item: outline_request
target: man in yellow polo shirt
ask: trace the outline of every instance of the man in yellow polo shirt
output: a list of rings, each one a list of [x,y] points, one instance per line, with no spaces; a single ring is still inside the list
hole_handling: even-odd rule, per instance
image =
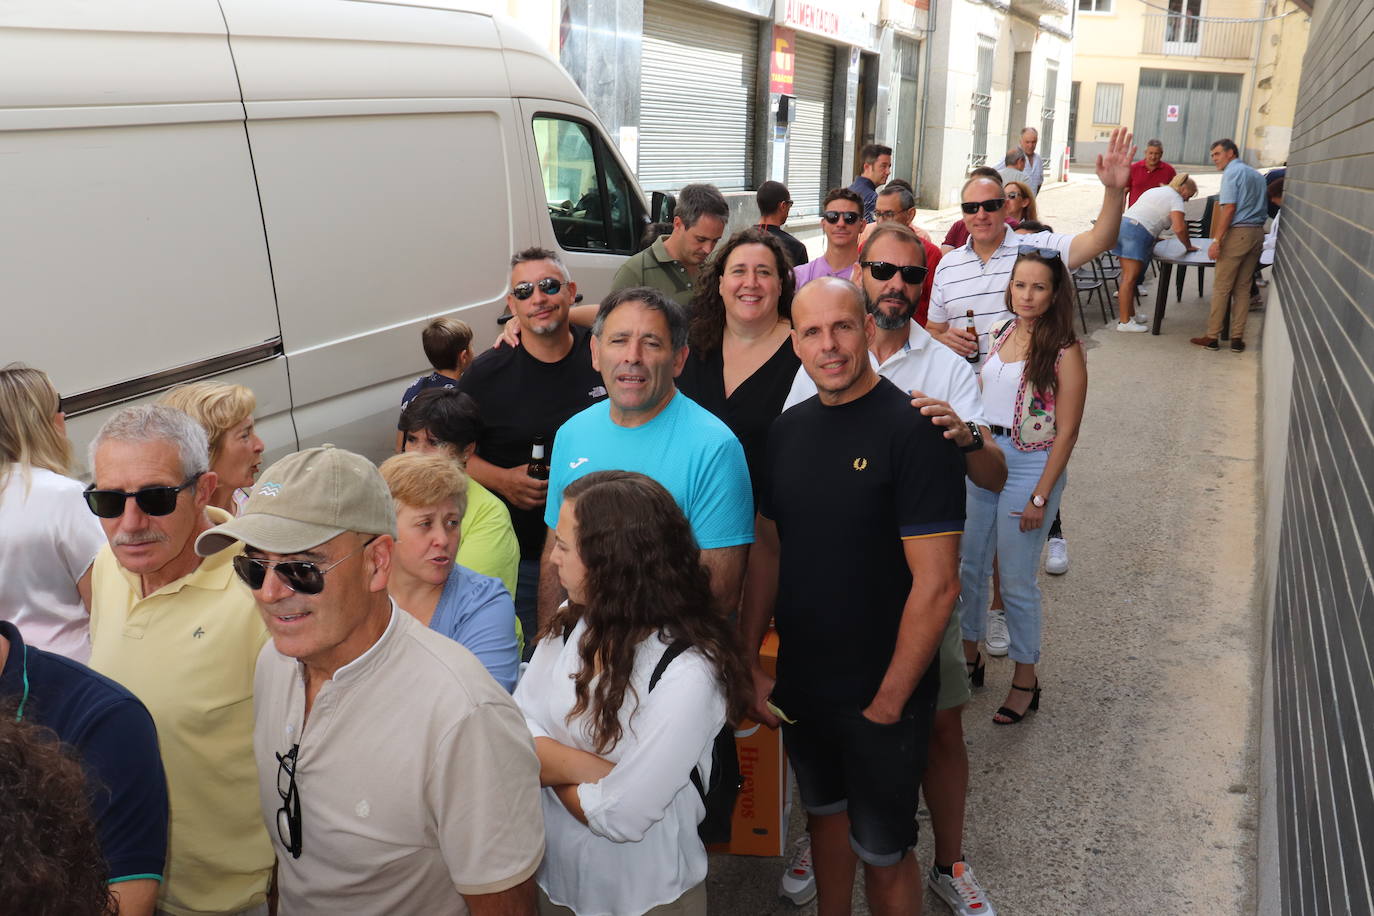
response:
[[[144,703],[154,718],[167,779],[171,813],[168,857],[156,912],[173,916],[264,916],[274,855],[257,807],[257,777],[252,748],[254,670],[267,634],[251,593],[232,572],[233,549],[204,560],[194,552],[195,537],[231,516],[209,504],[218,479],[208,468],[208,441],[202,428],[184,413],[156,404],[121,409],[104,424],[91,445],[92,482],[85,499],[103,526],[108,541],[93,566],[90,667],[126,686]]]

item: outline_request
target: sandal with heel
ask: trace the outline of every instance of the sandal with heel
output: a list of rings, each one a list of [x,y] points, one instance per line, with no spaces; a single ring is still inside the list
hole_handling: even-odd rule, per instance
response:
[[[977,652],[974,661],[965,661],[967,672],[971,687],[980,688],[984,686],[986,669],[986,664],[980,652]]]
[[[1019,713],[1005,706],[999,707],[992,722],[998,725],[1010,725],[1020,723],[1030,712],[1038,710],[1040,701],[1041,689],[1037,681],[1034,687],[1028,688],[1012,684],[1011,689],[1032,694],[1032,699],[1025,713]],[[1003,717],[1006,721],[998,720],[998,716]]]

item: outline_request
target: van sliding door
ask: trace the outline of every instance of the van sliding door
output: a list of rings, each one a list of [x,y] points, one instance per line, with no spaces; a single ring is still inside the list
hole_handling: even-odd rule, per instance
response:
[[[6,334],[0,362],[19,360],[47,371],[62,394],[78,450],[117,404],[152,396],[174,382],[211,375],[249,384],[258,396],[261,435],[275,453],[296,448],[267,256],[237,84],[220,13],[215,0],[144,0],[136,4],[79,4],[34,0],[10,0],[0,6],[0,274],[0,302]]]

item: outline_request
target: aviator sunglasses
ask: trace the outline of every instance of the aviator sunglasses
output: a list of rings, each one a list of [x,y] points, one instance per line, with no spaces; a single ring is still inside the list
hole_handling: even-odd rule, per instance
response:
[[[140,511],[149,516],[166,516],[175,510],[179,493],[183,490],[194,485],[201,476],[198,472],[179,486],[157,485],[144,487],[136,491],[108,490],[95,489],[94,482],[82,492],[86,502],[91,511],[100,518],[112,519],[122,517],[129,497],[134,499]]]
[[[283,561],[273,562],[240,554],[231,561],[236,574],[249,588],[256,591],[263,588],[268,570],[274,570],[291,591],[299,594],[316,595],[323,591],[325,574],[362,550],[376,539],[375,535],[353,551],[328,566],[323,567],[311,561]]]
[[[900,271],[904,283],[911,285],[916,285],[923,282],[928,272],[926,266],[899,266],[883,261],[861,261],[860,265],[870,271],[875,280],[882,282],[889,280]]]
[[[842,218],[846,225],[852,225],[858,222],[860,218],[860,214],[852,211],[840,211],[828,210],[823,212],[822,216],[828,222],[832,224],[838,224]]]
[[[562,287],[562,281],[552,277],[547,277],[538,281],[537,287],[543,293],[550,296],[558,294]],[[514,285],[512,292],[515,298],[522,301],[531,298],[537,285],[526,281]]]
[[[980,208],[987,212],[991,213],[1000,210],[1005,206],[1006,198],[995,198],[990,200],[964,202],[960,205],[963,213],[971,215],[976,213]]]

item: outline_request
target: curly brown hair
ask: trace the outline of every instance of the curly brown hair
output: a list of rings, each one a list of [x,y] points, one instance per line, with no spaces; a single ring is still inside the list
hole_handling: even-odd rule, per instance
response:
[[[107,867],[92,817],[84,772],[79,762],[50,730],[17,719],[13,702],[0,703],[0,863],[0,899],[6,912],[37,916],[113,916],[117,909],[107,883]]]
[[[719,289],[730,255],[740,246],[755,244],[767,247],[774,257],[781,287],[778,304],[778,316],[790,320],[792,299],[795,293],[795,281],[790,258],[777,238],[765,230],[751,227],[735,234],[719,249],[702,274],[692,301],[689,331],[689,344],[694,355],[700,356],[721,346],[726,320],[725,305]]]
[[[562,495],[572,501],[577,527],[577,551],[585,570],[583,606],[570,602],[549,620],[539,638],[568,634],[580,619],[587,623],[578,645],[582,665],[574,679],[575,700],[567,721],[586,714],[596,753],[603,754],[614,748],[624,733],[618,714],[629,692],[636,692],[630,683],[638,645],[654,634],[667,642],[682,639],[705,656],[716,670],[731,722],[739,721],[746,712],[750,683],[737,633],[712,598],[709,573],[699,560],[699,549],[689,523],[667,490],[644,474],[621,471],[592,472],[568,485]]]
[[[1008,284],[1005,301],[1007,310],[1013,312],[1011,282],[1025,262],[1044,264],[1051,272],[1053,291],[1049,309],[1035,322],[1031,335],[1024,373],[1034,392],[1057,394],[1058,377],[1056,367],[1060,351],[1074,344],[1077,339],[1073,329],[1073,314],[1076,291],[1070,274],[1061,257],[1045,257],[1035,252],[1021,252],[1014,266]]]

